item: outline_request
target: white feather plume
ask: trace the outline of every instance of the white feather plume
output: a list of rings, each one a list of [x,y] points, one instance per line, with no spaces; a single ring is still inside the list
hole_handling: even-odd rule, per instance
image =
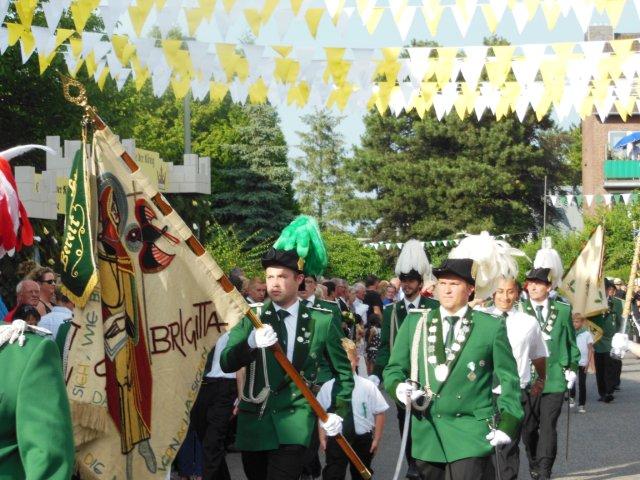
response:
[[[395,269],[396,276],[400,276],[402,273],[407,274],[412,270],[417,271],[422,277],[425,283],[432,279],[432,269],[430,263],[422,245],[422,243],[415,239],[411,239],[404,244],[397,261]]]
[[[36,149],[42,150],[51,154],[57,153],[52,149],[46,146],[34,144],[27,144],[29,145],[24,145],[13,147],[4,151],[0,152],[0,157],[8,161],[13,158],[21,155],[29,151]]]
[[[522,251],[510,246],[506,241],[498,240],[484,230],[480,235],[469,235],[460,241],[459,245],[450,252],[449,258],[455,259],[468,258],[474,260],[477,269],[475,290],[477,298],[485,299],[491,296],[496,291],[500,278],[516,278],[518,273],[518,266],[515,256],[526,256]]]
[[[552,286],[553,290],[559,287],[564,274],[564,270],[560,256],[556,250],[552,248],[550,237],[546,237],[542,243],[543,247],[536,254],[533,265],[534,268],[549,268]]]

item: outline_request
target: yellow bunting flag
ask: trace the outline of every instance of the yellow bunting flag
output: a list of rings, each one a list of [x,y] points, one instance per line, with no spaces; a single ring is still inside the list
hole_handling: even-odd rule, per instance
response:
[[[183,99],[190,90],[190,78],[186,76],[181,76],[179,77],[173,77],[171,80],[171,84],[173,92],[177,100]]]
[[[266,103],[267,98],[268,88],[261,77],[257,81],[252,84],[248,91],[249,101],[254,104],[259,104]]]
[[[325,8],[308,8],[305,14],[305,20],[310,33],[316,39],[319,23],[325,11]]]
[[[25,28],[30,29],[33,19],[34,12],[37,5],[37,0],[17,0],[14,2],[14,6],[18,15],[20,22]]]
[[[107,78],[108,78],[109,72],[109,67],[105,66],[102,71],[97,81],[98,88],[102,91]]]
[[[185,10],[185,14],[187,22],[188,31],[190,36],[195,36],[195,34],[204,19],[205,15],[205,11],[201,8],[192,8]]]
[[[445,8],[438,4],[438,0],[430,0],[431,3],[427,6],[421,7],[422,12],[427,26],[431,35],[436,37],[441,19],[444,9]]]
[[[561,8],[557,0],[543,0],[541,8],[546,22],[547,28],[551,30],[555,29],[556,25],[561,13]]]
[[[131,57],[135,51],[135,46],[129,42],[129,37],[122,35],[112,35],[111,39],[113,47],[113,51],[120,62],[124,65],[128,64]]]
[[[153,0],[137,0],[137,6],[131,6],[128,8],[129,16],[135,32],[138,37],[140,37],[145,23],[149,15],[150,11],[153,6]]]
[[[604,9],[606,13],[609,18],[610,23],[615,30],[618,25],[625,6],[626,0],[607,0],[605,4]]]
[[[371,13],[365,22],[365,26],[369,34],[372,35],[374,34],[379,24],[385,9],[380,7],[377,7],[372,9]]]
[[[70,5],[70,9],[73,21],[77,31],[81,33],[84,29],[89,18],[94,9],[96,9],[99,5],[99,0],[78,0]]]
[[[495,14],[495,12],[491,4],[481,4],[480,7],[488,29],[491,33],[495,33],[497,29],[498,23],[499,22]]]
[[[215,82],[211,81],[210,84],[210,97],[211,101],[215,101],[220,102],[224,99],[228,92],[229,88],[227,84],[219,82]]]
[[[260,11],[253,8],[243,9],[244,16],[254,36],[259,36],[260,30],[262,23],[262,19]]]
[[[297,16],[304,1],[305,0],[290,0],[291,7],[294,15]]]
[[[261,11],[261,17],[263,21],[263,24],[265,24],[269,21],[273,14],[273,13],[279,2],[279,0],[264,0],[263,7]]]
[[[8,31],[8,45],[11,46],[15,45],[18,42],[25,32],[30,31],[21,24],[13,23],[5,23]]]

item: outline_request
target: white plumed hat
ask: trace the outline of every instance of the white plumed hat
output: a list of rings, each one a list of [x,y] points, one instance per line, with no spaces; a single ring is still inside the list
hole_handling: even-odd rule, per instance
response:
[[[422,279],[423,284],[432,279],[432,269],[430,263],[423,247],[422,243],[414,239],[410,239],[403,246],[397,261],[395,269],[396,276],[401,277],[412,276],[416,279]]]
[[[550,237],[545,237],[542,242],[542,247],[536,254],[533,265],[533,268],[546,268],[550,269],[550,279],[553,289],[559,288],[564,272],[561,258],[557,251],[552,248],[552,242]]]
[[[476,298],[489,298],[496,291],[500,278],[516,278],[518,273],[518,266],[515,256],[526,256],[522,251],[510,246],[505,240],[498,240],[487,232],[483,231],[478,235],[469,235],[460,241],[459,245],[450,252],[449,258],[456,259],[466,258],[474,260]]]

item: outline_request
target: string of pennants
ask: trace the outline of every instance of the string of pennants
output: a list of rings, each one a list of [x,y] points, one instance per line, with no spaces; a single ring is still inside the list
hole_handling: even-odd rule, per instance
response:
[[[575,194],[547,195],[551,205],[555,207],[575,205],[579,207],[586,205],[588,207],[595,205],[602,205],[609,206],[622,203],[626,205],[637,203],[640,199],[640,194],[636,192],[627,192],[629,193],[603,194]]]
[[[389,0],[387,5],[378,5],[378,0],[265,0],[258,2],[251,0],[199,0],[195,1],[171,0],[107,0],[49,0],[41,4],[50,30],[56,29],[63,13],[69,10],[78,33],[83,31],[91,14],[97,10],[104,23],[106,33],[111,35],[119,23],[130,23],[137,37],[141,37],[146,27],[157,25],[164,39],[171,29],[181,24],[187,24],[189,36],[196,37],[201,33],[217,29],[224,40],[231,25],[242,23],[258,37],[262,28],[271,23],[275,25],[281,40],[295,23],[302,23],[314,38],[323,19],[343,36],[357,20],[373,36],[382,20],[387,16],[396,26],[400,37],[405,41],[412,26],[417,23],[435,36],[444,18],[452,17],[462,37],[466,35],[474,19],[481,18],[490,32],[495,33],[499,24],[507,19],[507,10],[520,34],[540,11],[549,30],[554,29],[559,19],[568,17],[572,13],[584,33],[595,15],[606,15],[610,24],[616,28],[628,4],[640,16],[640,0],[447,0]],[[15,5],[22,24],[30,26],[38,0],[15,0]],[[9,0],[1,0],[0,5],[0,22],[4,18]]]
[[[20,23],[8,23],[0,29],[0,53],[19,42],[24,63],[37,51],[41,73],[47,69],[57,52],[61,52],[72,77],[83,65],[101,88],[110,77],[120,90],[130,77],[138,90],[150,79],[155,95],[160,96],[170,87],[177,98],[183,98],[190,90],[195,99],[219,100],[229,93],[235,102],[270,103],[360,110],[375,107],[382,113],[390,110],[394,115],[415,110],[421,117],[432,108],[439,120],[454,110],[461,119],[474,114],[480,119],[487,110],[498,119],[514,111],[521,121],[531,108],[540,119],[553,107],[561,121],[574,110],[582,119],[596,111],[602,120],[614,110],[625,120],[640,106],[640,93],[635,85],[640,74],[640,55],[637,41],[633,39],[510,46],[426,47],[368,49],[333,47],[319,48],[295,47],[291,45],[251,45],[172,40],[163,40],[158,47],[154,38],[131,39],[125,35],[108,35],[104,32],[80,32],[68,29],[51,29]]]
[[[442,240],[429,240],[420,242],[423,248],[448,247],[458,246],[460,239],[444,239]],[[402,249],[404,242],[386,241],[379,241],[377,242],[367,242],[363,245],[377,250],[382,249],[388,250],[397,249]],[[496,235],[495,238],[502,239],[507,239],[511,237],[522,236],[528,236],[532,235],[532,232],[522,232],[524,233],[512,234],[504,234]]]

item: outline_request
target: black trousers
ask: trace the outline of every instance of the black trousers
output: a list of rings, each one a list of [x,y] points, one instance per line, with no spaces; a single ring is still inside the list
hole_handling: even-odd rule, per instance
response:
[[[248,480],[298,480],[302,473],[304,462],[306,446],[300,445],[281,445],[277,450],[261,451],[245,451],[241,452],[243,468]]]
[[[586,403],[586,367],[580,366],[578,372],[577,381],[572,388],[570,394],[571,394],[571,398],[575,398],[576,394],[576,385],[578,392],[578,405],[583,407]]]
[[[609,352],[602,352],[604,353],[595,352],[594,358],[595,362],[597,387],[599,396],[603,398],[613,393],[615,383],[615,370],[614,359],[611,357]]]
[[[318,452],[319,446],[319,438],[318,429],[314,427],[310,444],[305,453],[305,457],[303,471],[304,474],[309,475],[314,478],[321,476],[322,467],[320,461]]]
[[[214,378],[204,380],[191,413],[191,421],[202,444],[204,469],[203,474],[203,480],[231,480],[230,474],[225,459],[225,443],[232,415],[234,401],[237,397],[236,379]]]
[[[620,360],[615,359],[611,358],[611,360],[613,364],[613,387],[616,388],[620,386],[621,378],[622,365],[622,361]]]
[[[525,395],[525,415],[522,430],[522,439],[526,449],[530,470],[536,471],[544,478],[549,478],[557,453],[557,422],[562,409],[564,398],[564,392],[550,393],[534,396],[529,394]]]
[[[347,467],[349,465],[352,479],[356,480],[361,478],[360,474],[354,466],[350,463],[348,458],[344,453],[333,436],[327,439],[326,458],[326,464],[322,472],[322,480],[341,480],[345,479]],[[373,456],[370,452],[373,437],[371,432],[361,435],[356,435],[350,439],[350,443],[354,450],[365,465],[370,469],[371,463]]]
[[[495,468],[500,470],[500,480],[514,480],[518,477],[520,462],[520,451],[519,444],[522,431],[522,423],[520,423],[517,428],[515,435],[510,444],[498,447],[496,454],[499,458],[494,463]],[[525,399],[528,394],[526,390],[522,390],[521,395],[521,401],[524,410]]]
[[[428,462],[416,459],[416,464],[421,480],[494,480],[495,473],[492,462],[491,456],[476,458],[467,458],[449,463],[436,463]]]
[[[396,405],[397,411],[397,416],[399,427],[401,437],[403,433],[406,411],[403,405],[401,408],[400,406]],[[412,455],[411,457],[412,447],[411,431],[410,429],[407,438],[407,440],[405,452],[405,456],[408,462],[412,461]],[[411,428],[411,424],[409,422],[409,428]]]

